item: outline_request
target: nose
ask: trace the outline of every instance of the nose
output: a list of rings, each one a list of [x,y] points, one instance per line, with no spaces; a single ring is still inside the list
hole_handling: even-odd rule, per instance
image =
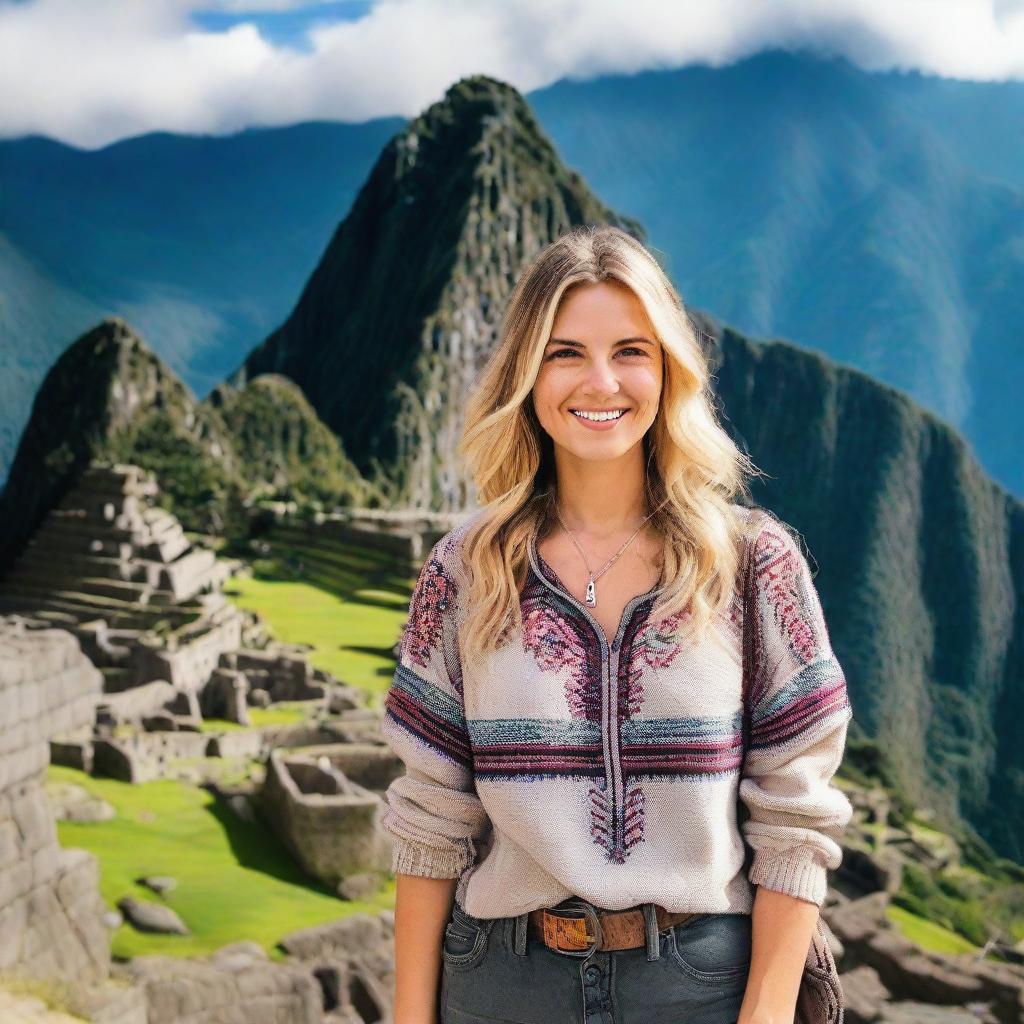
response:
[[[610,362],[603,359],[596,359],[591,361],[587,370],[584,390],[589,394],[614,394],[620,391],[615,368]]]

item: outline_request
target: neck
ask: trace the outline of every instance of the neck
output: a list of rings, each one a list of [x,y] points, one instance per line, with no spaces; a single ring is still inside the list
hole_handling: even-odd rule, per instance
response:
[[[648,506],[644,492],[643,445],[638,445],[619,459],[598,463],[574,459],[559,459],[556,450],[556,477],[555,496],[563,522],[576,536],[584,536],[598,542],[615,538],[635,530],[652,510]]]

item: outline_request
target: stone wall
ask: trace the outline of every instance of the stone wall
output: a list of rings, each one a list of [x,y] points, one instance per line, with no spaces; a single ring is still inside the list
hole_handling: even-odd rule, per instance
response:
[[[61,976],[88,983],[103,982],[110,968],[109,934],[102,920],[105,908],[98,890],[98,867],[92,855],[80,850],[62,849],[58,843],[53,813],[44,794],[50,735],[73,730],[91,722],[102,685],[101,675],[83,654],[74,635],[59,629],[30,629],[22,619],[0,617],[0,968],[43,977]]]
[[[382,801],[376,794],[351,781],[325,757],[316,759],[272,750],[266,764],[266,773],[258,804],[262,815],[278,833],[307,873],[334,887],[348,876],[368,872],[387,872],[390,865],[390,838],[378,827]]]

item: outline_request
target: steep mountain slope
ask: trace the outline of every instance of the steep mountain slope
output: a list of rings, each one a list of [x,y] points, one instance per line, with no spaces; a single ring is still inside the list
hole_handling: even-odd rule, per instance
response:
[[[218,386],[203,404],[217,410],[224,422],[240,462],[249,497],[300,501],[311,499],[333,507],[340,505],[378,505],[384,498],[363,482],[358,472],[345,455],[337,436],[319,419],[297,385],[287,378],[276,374],[264,374],[249,381],[245,387],[237,391],[225,385]]]
[[[961,815],[999,852],[1024,863],[1024,685],[1024,505],[988,478],[957,431],[902,393],[813,352],[784,342],[760,344],[696,315],[714,350],[718,392],[732,431],[768,477],[753,486],[754,496],[799,529],[807,541],[833,642],[848,677],[857,728],[877,741],[902,787],[915,802],[929,806],[948,824]]]
[[[279,371],[297,382],[321,418],[341,436],[350,456],[363,473],[391,483],[395,503],[458,510],[469,500],[454,457],[465,399],[494,342],[498,317],[523,262],[575,223],[610,221],[639,234],[641,229],[603,206],[575,173],[565,168],[519,94],[504,84],[481,76],[461,81],[387,145],[285,323],[249,356],[231,381],[237,384],[256,374]]]

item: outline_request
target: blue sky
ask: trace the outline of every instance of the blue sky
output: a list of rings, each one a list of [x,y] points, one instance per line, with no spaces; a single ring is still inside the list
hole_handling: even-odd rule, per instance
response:
[[[190,12],[193,23],[202,29],[212,32],[222,32],[237,24],[254,23],[262,36],[276,45],[294,49],[301,52],[310,52],[311,47],[307,32],[312,27],[344,21],[357,21],[367,15],[373,5],[373,0],[324,0],[324,2],[297,5],[292,8],[276,9],[252,9],[255,5],[235,5],[235,9],[213,8],[196,9]]]
[[[966,80],[1024,79],[1024,0],[549,0],[167,0],[0,0],[0,137],[41,134],[88,149],[152,130],[212,135],[312,120],[362,121],[379,116],[413,117],[441,97],[453,82],[469,74],[489,74],[527,93],[563,78],[582,79],[694,64],[728,65],[765,49],[801,50],[846,58],[866,71],[912,71]]]

